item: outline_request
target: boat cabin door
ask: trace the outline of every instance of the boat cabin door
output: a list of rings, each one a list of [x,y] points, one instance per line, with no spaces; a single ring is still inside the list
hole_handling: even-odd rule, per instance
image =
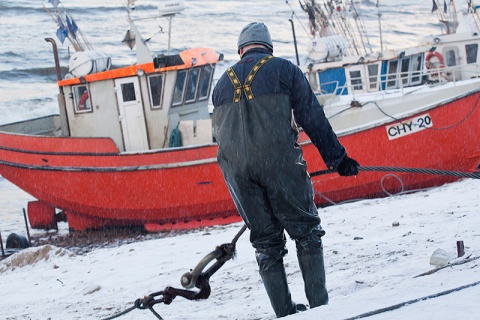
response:
[[[125,151],[132,151],[147,150],[149,149],[144,111],[142,101],[138,77],[128,77],[130,78],[116,79],[115,82],[115,86],[120,116],[120,120],[125,147]]]

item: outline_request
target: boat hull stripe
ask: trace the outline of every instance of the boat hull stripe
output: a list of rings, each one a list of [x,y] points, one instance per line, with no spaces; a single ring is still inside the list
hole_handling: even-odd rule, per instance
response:
[[[55,171],[78,172],[117,172],[140,171],[156,170],[167,169],[172,169],[185,167],[202,165],[209,164],[213,164],[217,162],[217,158],[209,158],[206,159],[191,161],[172,163],[150,165],[132,166],[110,167],[68,167],[46,166],[42,166],[25,164],[21,164],[0,160],[0,165],[32,170]]]

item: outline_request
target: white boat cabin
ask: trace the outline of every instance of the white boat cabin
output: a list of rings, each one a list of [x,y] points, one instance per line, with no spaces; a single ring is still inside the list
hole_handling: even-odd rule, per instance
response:
[[[212,142],[212,130],[211,119],[208,109],[208,101],[212,85],[215,63],[221,58],[210,48],[197,48],[184,51],[176,55],[155,57],[152,62],[133,66],[124,67],[67,79],[58,82],[60,90],[59,102],[64,136],[79,137],[109,137],[115,142],[120,151],[135,151],[164,148],[169,146],[169,140],[177,128],[181,133],[182,141],[181,145],[203,144]],[[181,146],[177,143],[171,146]]]
[[[346,48],[338,51],[339,45],[332,46],[329,37],[316,39],[310,55],[311,64],[303,68],[314,90],[319,96],[356,95],[362,93],[375,92],[398,89],[426,84],[432,84],[440,82],[453,82],[480,77],[480,61],[479,54],[480,35],[477,28],[468,27],[467,18],[457,21],[455,33],[451,33],[428,37],[420,45],[406,49],[394,50],[387,50],[361,55],[345,55]],[[334,39],[337,44],[338,39]]]

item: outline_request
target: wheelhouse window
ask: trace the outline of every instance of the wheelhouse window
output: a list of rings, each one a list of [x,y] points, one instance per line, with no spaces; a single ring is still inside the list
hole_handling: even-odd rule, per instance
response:
[[[419,55],[415,55],[411,57],[412,62],[411,65],[412,76],[411,79],[411,84],[420,84],[422,79],[421,80],[422,64],[422,56],[420,53]]]
[[[213,67],[209,65],[206,65],[202,70],[200,78],[199,89],[199,100],[203,100],[208,98],[211,83],[211,79],[213,75]]]
[[[205,65],[205,66],[182,71],[178,71],[173,97],[172,106],[175,107],[185,104],[192,103],[203,100],[208,99],[213,75],[213,67],[209,65]]]
[[[476,63],[477,61],[478,48],[478,44],[469,44],[465,46],[467,60],[467,64],[469,64]]]
[[[417,54],[389,61],[387,68],[387,73],[386,88],[392,89],[397,88],[401,86],[406,87],[421,84],[422,80],[423,54]]]
[[[192,102],[196,100],[196,96],[197,92],[200,70],[201,69],[198,68],[190,70],[188,79],[187,83],[186,94],[186,103]]]
[[[447,67],[451,67],[456,65],[456,54],[455,50],[447,50],[445,55],[446,65]]]
[[[164,75],[162,74],[163,75],[158,75],[150,76],[148,80],[150,92],[150,96],[152,109],[161,109],[162,107],[161,103],[162,103],[163,96],[164,82]]]
[[[82,113],[91,112],[93,111],[92,106],[90,93],[88,89],[87,85],[81,85],[73,87],[73,97],[74,103],[75,113]]]
[[[379,64],[372,64],[367,66],[368,74],[368,87],[369,89],[374,91],[378,89],[378,80],[379,68]]]
[[[399,61],[397,60],[393,60],[388,62],[388,70],[387,83],[386,87],[389,88],[397,88],[397,83],[398,73],[397,68],[398,70],[398,65]]]
[[[405,58],[401,60],[401,75],[400,73],[401,80],[403,85],[407,85],[409,81],[409,72],[410,62],[410,58]]]
[[[355,71],[349,71],[351,84],[354,91],[355,90],[363,90],[362,80],[361,75],[361,71],[357,70]]]
[[[184,95],[186,79],[187,79],[187,72],[186,70],[184,71],[180,71],[178,72],[173,95],[173,99],[172,106],[178,106],[182,104]]]

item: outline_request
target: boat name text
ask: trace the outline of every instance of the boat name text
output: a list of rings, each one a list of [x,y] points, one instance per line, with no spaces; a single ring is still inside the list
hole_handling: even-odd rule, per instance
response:
[[[418,132],[433,126],[432,120],[428,113],[414,118],[403,121],[387,126],[386,129],[389,140],[400,138],[404,136]]]

